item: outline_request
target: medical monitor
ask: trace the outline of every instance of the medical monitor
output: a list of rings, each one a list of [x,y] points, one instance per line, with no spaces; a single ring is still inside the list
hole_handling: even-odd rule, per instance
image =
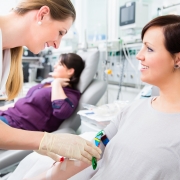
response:
[[[142,28],[148,21],[148,5],[143,3],[135,2],[129,2],[124,5],[120,7],[119,16],[119,23],[120,29],[137,28]]]
[[[133,2],[131,3],[120,7],[120,26],[122,26],[135,23],[135,4],[136,6],[135,2]]]

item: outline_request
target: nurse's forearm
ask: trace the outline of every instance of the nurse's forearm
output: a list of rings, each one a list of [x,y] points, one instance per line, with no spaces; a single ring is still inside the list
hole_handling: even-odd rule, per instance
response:
[[[39,149],[39,145],[42,138],[44,134],[44,132],[27,131],[13,128],[0,121],[0,149],[13,149],[30,150],[35,150]]]

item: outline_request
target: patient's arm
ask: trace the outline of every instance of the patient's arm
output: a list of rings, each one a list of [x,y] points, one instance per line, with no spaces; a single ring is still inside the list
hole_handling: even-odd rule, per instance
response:
[[[91,166],[83,162],[78,162],[80,163],[78,167],[76,164],[75,166],[74,161],[70,160],[67,160],[67,162],[65,161],[62,163],[58,163],[58,162],[53,165],[52,168],[47,171],[43,173],[38,176],[32,178],[24,179],[25,180],[47,180],[49,176],[50,178],[51,176],[51,180],[66,180],[76,174],[84,169],[89,166]],[[66,163],[65,168],[65,169],[62,168],[65,163]]]
[[[1,106],[0,109],[1,111],[5,111],[6,110],[10,107],[14,107],[14,103],[11,103],[4,106]]]
[[[77,162],[79,163],[79,167],[78,165],[75,165],[75,161],[69,160],[67,159],[62,163],[58,163],[60,162],[55,163],[49,170],[47,170],[43,173],[35,177],[27,178],[23,180],[47,180],[49,175],[50,178],[51,176],[51,180],[66,180],[71,177],[78,173],[89,166],[91,166],[87,164],[79,161],[76,161]],[[80,135],[81,137],[90,141],[94,141],[94,138],[92,137],[95,137],[97,133],[95,132],[89,132]],[[101,142],[100,145],[100,147],[103,153],[105,147],[104,146]],[[64,166],[65,166],[65,168],[61,168]]]

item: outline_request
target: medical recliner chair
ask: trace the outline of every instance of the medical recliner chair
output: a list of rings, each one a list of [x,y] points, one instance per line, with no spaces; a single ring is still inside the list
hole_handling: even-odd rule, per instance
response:
[[[78,54],[82,57],[85,62],[85,67],[81,75],[77,88],[82,94],[77,108],[70,118],[66,119],[55,132],[56,133],[67,133],[76,134],[77,129],[78,129],[81,124],[81,121],[79,115],[77,115],[77,112],[82,109],[83,109],[82,104],[83,103],[89,104],[96,105],[97,103],[103,95],[106,90],[107,86],[107,84],[105,81],[94,79],[94,77],[96,73],[99,61],[99,51],[95,50],[90,50],[92,51],[82,52],[84,51],[76,53]],[[20,161],[32,151],[22,150],[0,150],[0,170],[1,170],[7,167]]]

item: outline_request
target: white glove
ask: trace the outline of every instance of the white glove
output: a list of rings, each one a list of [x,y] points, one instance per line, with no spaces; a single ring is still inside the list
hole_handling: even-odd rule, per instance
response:
[[[45,133],[41,141],[39,146],[39,150],[37,152],[43,155],[46,155],[50,157],[56,161],[59,161],[60,157],[58,155],[83,161],[87,163],[91,164],[92,157],[96,157],[98,159],[100,158],[101,150],[101,149],[97,147],[93,144],[77,135],[67,134],[62,133],[57,134]]]

